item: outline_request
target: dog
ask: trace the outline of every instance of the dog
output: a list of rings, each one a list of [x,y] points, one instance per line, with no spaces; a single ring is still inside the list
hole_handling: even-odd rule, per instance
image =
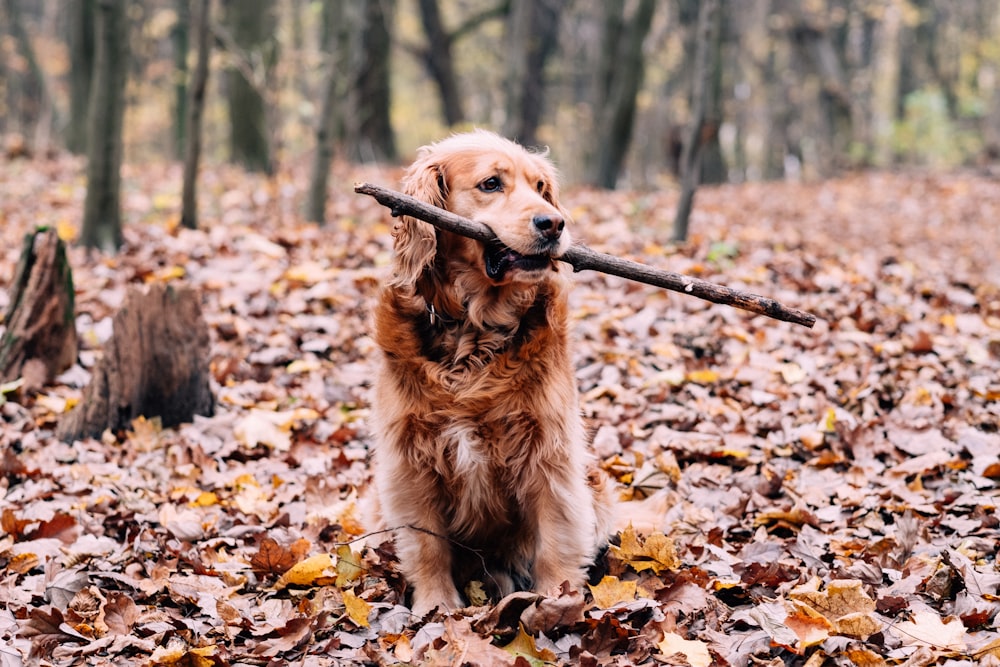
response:
[[[488,244],[434,228],[429,224],[405,215],[395,223],[392,274],[380,292],[374,314],[374,337],[383,359],[373,387],[373,482],[381,524],[394,530],[400,568],[412,590],[412,611],[422,616],[435,609],[447,611],[463,607],[465,584],[481,580],[488,595],[502,596],[518,590],[557,592],[566,581],[575,588],[584,583],[586,570],[611,533],[610,481],[593,463],[580,411],[568,337],[567,270],[556,260],[571,245],[570,215],[560,202],[556,171],[547,157],[487,131],[476,130],[423,147],[404,177],[405,194],[490,226],[500,241]]]

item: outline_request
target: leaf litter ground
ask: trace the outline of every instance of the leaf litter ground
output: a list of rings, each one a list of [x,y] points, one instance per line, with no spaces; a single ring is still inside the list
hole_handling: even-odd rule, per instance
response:
[[[355,179],[394,185],[399,174],[340,169],[325,229],[304,223],[298,216],[305,176],[291,171],[267,182],[227,169],[205,170],[201,232],[177,228],[177,167],[128,168],[123,179],[127,246],[114,258],[70,250],[76,283],[81,362],[36,396],[5,385],[0,407],[0,664],[285,665],[385,664],[1000,665],[998,540],[1000,536],[1000,187],[977,175],[863,174],[815,185],[773,183],[701,189],[690,243],[678,249],[667,242],[675,193],[569,192],[577,236],[596,249],[779,299],[822,318],[813,331],[598,274],[578,274],[571,305],[582,405],[602,464],[620,482],[623,501],[663,504],[662,533],[620,535],[595,565],[588,589],[542,596],[527,592],[488,602],[474,586],[467,592],[480,606],[424,620],[410,615],[390,540],[365,535],[359,492],[366,479],[368,395],[375,357],[367,315],[391,253],[387,211],[349,190]],[[218,414],[172,430],[139,419],[130,431],[67,445],[53,439],[54,422],[78,400],[127,286],[156,280],[198,288],[212,335]],[[42,223],[72,237],[85,194],[80,162],[8,162],[0,207],[0,309],[5,309],[23,234]]]

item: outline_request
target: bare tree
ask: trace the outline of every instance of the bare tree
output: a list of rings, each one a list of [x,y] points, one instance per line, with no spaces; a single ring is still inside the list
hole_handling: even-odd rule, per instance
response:
[[[879,34],[878,45],[873,64],[872,114],[873,139],[874,143],[873,160],[875,165],[885,167],[891,164],[894,158],[893,137],[893,125],[897,116],[898,100],[898,91],[901,65],[900,38],[903,25],[901,10],[894,2],[887,2],[885,6],[881,22],[878,29]]]
[[[711,98],[714,88],[711,81],[712,71],[710,60],[714,41],[719,39],[718,32],[719,25],[717,16],[720,0],[701,0],[698,22],[695,57],[692,84],[692,116],[687,136],[684,142],[680,164],[682,190],[678,204],[674,222],[673,238],[677,241],[684,241],[687,237],[689,219],[697,186],[699,181],[701,152],[703,146],[702,135],[705,126],[707,112],[713,105]]]
[[[507,71],[505,84],[506,94],[506,110],[504,134],[530,146],[537,143],[537,131],[544,106],[545,81],[544,76],[545,65],[556,47],[561,14],[566,4],[565,0],[513,0],[506,28]]]
[[[230,125],[230,159],[250,170],[271,174],[274,166],[271,147],[267,103],[264,94],[269,73],[275,61],[274,22],[273,0],[225,0],[225,47],[232,59],[232,65],[225,72]]]
[[[630,16],[624,13],[627,3],[609,2],[604,5],[603,30],[601,42],[601,60],[596,74],[594,102],[596,134],[596,149],[592,160],[590,182],[600,187],[615,188],[631,138],[636,108],[636,98],[642,83],[644,72],[643,43],[651,25],[656,4],[656,0],[638,0]]]
[[[181,224],[185,227],[192,229],[198,228],[197,215],[197,197],[196,192],[198,168],[200,159],[202,134],[201,130],[207,84],[209,73],[209,56],[211,43],[209,39],[212,1],[208,0],[194,0],[195,7],[191,17],[195,34],[197,57],[195,68],[187,93],[185,108],[187,114],[184,159]]]
[[[28,72],[37,93],[37,103],[35,104],[38,120],[35,127],[36,143],[47,144],[52,130],[60,126],[60,115],[51,91],[49,79],[39,63],[31,38],[26,29],[18,0],[5,0],[5,8],[10,27],[11,33],[17,42],[18,48],[28,67]]]
[[[69,4],[69,42],[70,58],[69,85],[70,91],[69,116],[66,128],[66,145],[72,153],[83,154],[87,149],[87,115],[93,70],[95,47],[94,43],[95,29],[95,0],[72,0]]]
[[[128,56],[128,23],[125,0],[95,0],[96,16],[95,65],[92,88],[102,94],[91,94],[88,112],[88,153],[87,188],[80,241],[85,247],[114,252],[123,242],[120,205],[120,170],[122,155],[122,136]]]
[[[174,93],[175,103],[173,131],[173,147],[175,157],[182,158],[185,154],[186,147],[185,136],[188,117],[187,109],[188,93],[188,57],[190,36],[191,14],[191,0],[175,0],[176,20],[171,30],[171,38],[174,60]]]
[[[326,3],[324,8],[323,41],[327,59],[320,112],[316,122],[315,143],[306,207],[306,216],[308,220],[322,224],[325,220],[325,210],[328,192],[329,173],[335,150],[335,144],[343,125],[343,97],[347,94],[348,82],[344,72],[349,51],[348,46],[347,16],[351,3],[334,0]]]
[[[426,48],[420,50],[420,54],[427,70],[438,89],[441,100],[443,117],[447,126],[454,126],[465,120],[461,97],[458,92],[457,81],[452,54],[452,36],[446,32],[442,21],[438,0],[419,0],[418,5],[422,23],[428,44]]]
[[[357,41],[352,47],[351,60],[357,65],[352,70],[352,96],[353,108],[348,119],[349,152],[352,158],[365,162],[381,160],[394,160],[397,156],[395,140],[390,119],[391,89],[390,85],[391,19],[395,4],[394,0],[364,0],[359,3],[362,12]]]

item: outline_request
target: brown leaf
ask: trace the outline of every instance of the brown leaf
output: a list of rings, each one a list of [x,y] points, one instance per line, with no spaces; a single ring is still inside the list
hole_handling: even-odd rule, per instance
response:
[[[28,519],[18,519],[16,513],[11,509],[4,509],[0,517],[0,527],[6,533],[10,535],[17,541],[24,537],[24,530],[35,521]]]
[[[67,544],[72,543],[76,536],[77,521],[72,516],[62,513],[56,513],[53,518],[47,521],[42,521],[37,528],[29,532],[25,537],[29,540],[51,538],[55,538]]]
[[[108,600],[103,609],[104,619],[109,634],[116,635],[128,635],[139,618],[140,612],[132,598],[122,593],[108,593]]]
[[[250,564],[255,573],[265,575],[282,575],[299,561],[298,557],[289,550],[283,547],[270,537],[263,537],[257,552],[251,559]]]

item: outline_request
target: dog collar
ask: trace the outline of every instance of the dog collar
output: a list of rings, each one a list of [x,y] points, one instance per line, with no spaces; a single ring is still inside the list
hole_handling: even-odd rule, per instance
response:
[[[427,309],[429,321],[432,326],[437,326],[438,323],[445,325],[451,324],[457,322],[457,319],[440,313],[437,311],[432,303],[427,303]]]

